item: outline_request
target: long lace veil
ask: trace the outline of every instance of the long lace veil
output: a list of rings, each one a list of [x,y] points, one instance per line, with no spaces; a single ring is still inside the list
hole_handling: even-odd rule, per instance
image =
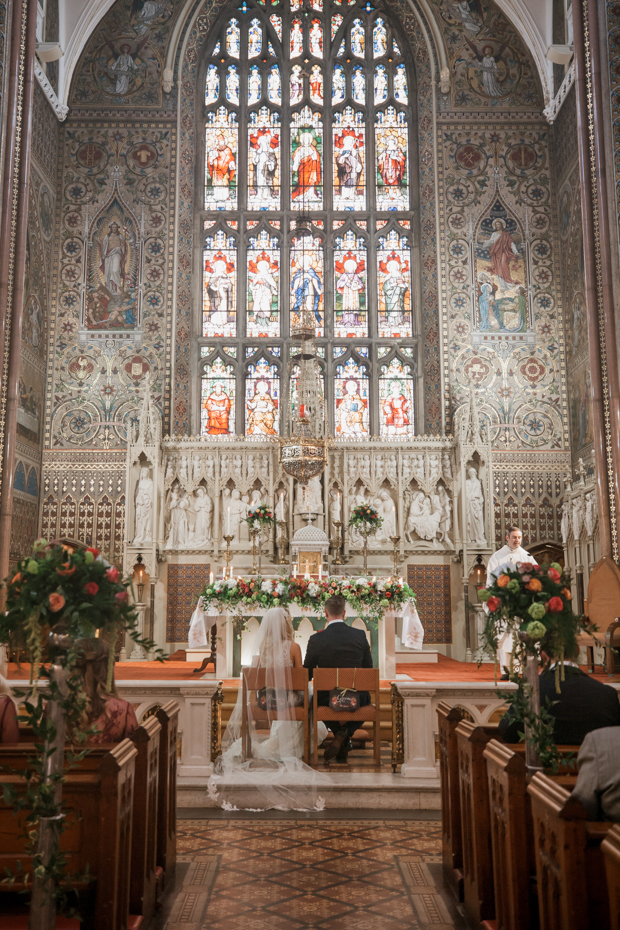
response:
[[[261,623],[253,666],[265,669],[265,692],[260,695],[255,691],[247,691],[246,704],[252,757],[244,758],[242,740],[243,691],[241,677],[236,704],[222,740],[222,755],[216,760],[213,773],[208,784],[209,795],[226,809],[261,809],[300,810],[322,809],[324,803],[319,791],[332,783],[328,775],[318,772],[303,762],[303,724],[296,720],[296,707],[300,698],[291,686],[291,656],[292,628],[289,611],[284,608],[273,608],[266,611]],[[270,723],[258,718],[257,710],[261,696],[269,708],[277,708],[277,719]]]

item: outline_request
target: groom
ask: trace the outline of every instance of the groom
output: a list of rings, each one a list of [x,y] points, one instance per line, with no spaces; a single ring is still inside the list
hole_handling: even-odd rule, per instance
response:
[[[345,598],[340,595],[332,595],[325,601],[325,612],[327,623],[324,630],[314,634],[309,638],[304,664],[308,671],[311,680],[314,668],[372,668],[373,664],[369,645],[364,632],[348,626],[344,620],[346,604]],[[335,757],[337,762],[346,763],[350,740],[358,726],[357,722],[324,721],[334,734],[334,739],[324,752],[324,760],[329,761]],[[329,691],[319,691],[317,697],[318,706],[329,706]],[[370,692],[360,692],[360,707],[370,704]]]

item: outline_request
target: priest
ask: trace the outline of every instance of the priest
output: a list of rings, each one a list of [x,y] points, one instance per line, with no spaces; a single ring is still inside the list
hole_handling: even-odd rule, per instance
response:
[[[486,586],[489,587],[504,570],[515,571],[518,564],[525,562],[537,564],[535,559],[521,546],[523,536],[521,528],[514,526],[508,526],[506,533],[506,545],[497,551],[490,557],[487,568],[487,579]],[[500,680],[508,680],[509,676],[508,672],[513,645],[513,636],[511,632],[506,632],[499,637],[498,648],[498,661],[503,672]],[[485,611],[489,612],[486,604]]]

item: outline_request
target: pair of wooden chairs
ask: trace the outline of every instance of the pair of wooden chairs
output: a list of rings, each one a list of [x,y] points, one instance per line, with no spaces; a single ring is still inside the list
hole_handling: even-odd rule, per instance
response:
[[[315,668],[313,672],[314,685],[312,707],[313,742],[312,759],[315,765],[318,761],[318,721],[331,722],[372,722],[374,757],[377,766],[381,763],[379,690],[380,691],[379,669],[337,669]],[[272,687],[268,668],[245,668],[242,675],[242,746],[244,758],[252,758],[251,737],[251,721],[258,725],[263,723],[269,726],[278,719],[293,720],[303,724],[304,742],[303,762],[310,764],[310,732],[308,670],[304,668],[293,668],[286,671],[290,678],[290,690],[303,693],[303,702],[295,707],[287,706],[285,711],[280,715],[277,708],[264,710],[259,707],[253,695],[262,689]],[[372,703],[351,713],[337,712],[328,707],[318,705],[318,692],[331,690],[337,687],[372,692],[373,698]]]

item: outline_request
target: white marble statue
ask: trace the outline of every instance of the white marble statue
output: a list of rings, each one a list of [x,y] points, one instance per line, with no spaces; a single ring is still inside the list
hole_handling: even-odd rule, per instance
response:
[[[452,503],[445,487],[441,484],[436,487],[436,493],[434,500],[441,511],[441,519],[439,527],[439,538],[441,542],[451,544],[448,534],[451,528],[452,518],[451,511]]]
[[[441,509],[431,498],[419,490],[414,493],[410,506],[405,533],[405,538],[411,544],[415,543],[411,533],[415,531],[421,539],[432,541],[434,545],[438,545],[438,536],[442,513]]]
[[[249,542],[250,538],[250,528],[245,519],[247,516],[250,506],[250,497],[248,493],[241,495],[241,503],[243,506],[239,527],[239,542]]]
[[[222,540],[225,535],[229,535],[228,524],[230,512],[231,496],[231,491],[227,486],[222,490],[221,499],[220,521],[221,525],[221,536]]]
[[[296,507],[296,513],[306,513],[318,514],[323,513],[323,506],[321,480],[319,476],[315,476],[308,481],[306,486],[297,483]]]
[[[275,512],[276,521],[286,523],[288,519],[288,492],[286,488],[280,488],[277,493]]]
[[[329,512],[331,521],[333,527],[337,522],[341,522],[342,516],[342,500],[340,492],[338,489],[333,488],[330,492]]]
[[[397,484],[398,470],[397,456],[393,454],[387,455],[386,471],[388,479],[392,482],[393,486]]]
[[[188,460],[186,455],[182,455],[180,458],[180,464],[179,475],[182,480],[188,480]]]
[[[379,493],[379,514],[383,519],[383,523],[379,531],[383,540],[389,542],[391,537],[398,535],[396,506],[392,498],[387,489],[382,489]]]
[[[196,456],[193,460],[193,477],[195,481],[200,477],[201,469],[201,461],[200,457]]]
[[[241,455],[237,454],[233,458],[233,475],[237,484],[241,484],[243,477],[243,460]]]
[[[225,478],[227,475],[230,467],[229,460],[229,454],[223,453],[220,459],[220,474],[221,478]]]
[[[234,489],[231,494],[229,515],[230,519],[228,523],[229,527],[228,533],[233,535],[233,542],[239,541],[240,535],[240,526],[242,522],[247,514],[247,510],[248,504],[241,499],[241,493],[238,489]]]
[[[196,490],[195,494],[194,509],[196,513],[196,520],[194,532],[194,541],[197,545],[211,542],[212,536],[213,502],[203,486],[199,486]]]
[[[171,456],[167,461],[165,476],[165,481],[173,480],[174,472],[174,460]]]
[[[175,486],[172,490],[169,502],[170,516],[170,525],[168,538],[166,544],[166,549],[177,549],[185,547],[188,541],[188,523],[187,512],[189,508],[189,503],[184,492]]]
[[[486,546],[486,540],[484,526],[484,496],[481,482],[475,467],[470,466],[467,472],[468,476],[465,489],[467,510],[467,519],[468,541],[479,546]]]
[[[249,453],[247,457],[247,477],[249,482],[253,482],[257,475],[257,466],[256,457],[253,453]]]
[[[593,536],[596,527],[598,514],[597,513],[597,501],[595,492],[591,491],[586,496],[585,519],[586,531],[589,538]]]
[[[560,531],[561,539],[564,544],[568,543],[568,538],[570,522],[570,512],[571,508],[570,503],[567,499],[561,506],[561,514]]]
[[[445,451],[442,455],[442,471],[444,477],[450,480],[453,478],[452,467],[449,453]]]
[[[579,540],[584,520],[584,502],[582,498],[578,497],[573,501],[572,510],[572,525],[574,538],[577,543]]]
[[[152,479],[148,468],[144,467],[140,471],[140,475],[136,486],[135,499],[135,532],[133,544],[138,546],[152,540],[152,532],[151,528],[152,522],[154,488]]]

